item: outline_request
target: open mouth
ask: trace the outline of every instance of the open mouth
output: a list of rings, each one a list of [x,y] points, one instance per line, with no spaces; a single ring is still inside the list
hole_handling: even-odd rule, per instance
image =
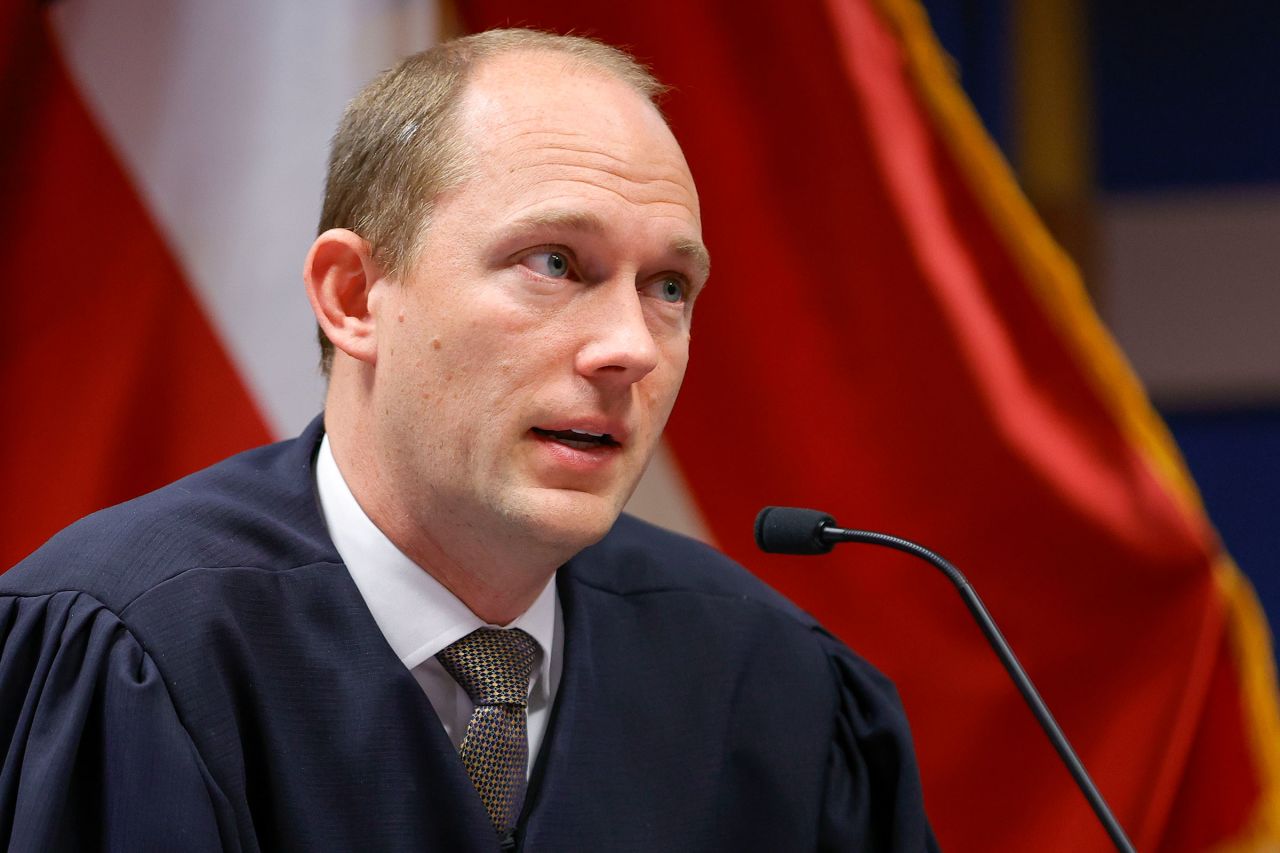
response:
[[[559,430],[549,430],[533,427],[532,432],[543,438],[554,441],[579,450],[589,450],[598,448],[619,447],[620,443],[607,433],[593,433],[588,431],[575,429]]]

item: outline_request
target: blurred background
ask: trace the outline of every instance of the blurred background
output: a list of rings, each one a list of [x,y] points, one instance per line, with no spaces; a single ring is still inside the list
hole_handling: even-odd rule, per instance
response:
[[[957,66],[960,81],[1045,223],[1080,266],[1095,303],[1171,429],[1202,492],[1210,517],[1236,560],[1253,581],[1274,626],[1280,624],[1280,258],[1280,5],[1268,0],[1235,0],[1211,6],[1190,2],[1042,0],[924,0],[936,33]]]

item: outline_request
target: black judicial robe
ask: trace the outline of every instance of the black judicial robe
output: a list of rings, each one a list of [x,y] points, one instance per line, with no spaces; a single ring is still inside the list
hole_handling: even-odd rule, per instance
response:
[[[485,812],[426,697],[382,637],[326,532],[313,486],[312,460],[322,432],[317,419],[299,439],[244,453],[137,500],[97,513],[68,528],[0,579],[0,746],[0,840],[11,850],[203,851],[207,850],[492,851],[498,846]],[[906,721],[891,684],[801,612],[711,548],[624,516],[604,540],[571,560],[558,575],[566,632],[563,678],[515,837],[515,847],[532,851],[812,850],[916,851],[933,849]]]

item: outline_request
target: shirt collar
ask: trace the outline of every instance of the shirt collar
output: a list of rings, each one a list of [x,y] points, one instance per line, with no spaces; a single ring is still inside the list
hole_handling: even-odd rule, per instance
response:
[[[347,485],[337,465],[327,435],[321,441],[315,468],[320,505],[332,540],[373,617],[395,654],[411,670],[454,642],[486,624],[429,573],[401,552],[366,515]],[[558,597],[554,574],[530,608],[509,625],[492,627],[520,628],[532,636],[540,646],[539,664],[532,688],[546,691],[550,682],[550,661],[557,628]]]

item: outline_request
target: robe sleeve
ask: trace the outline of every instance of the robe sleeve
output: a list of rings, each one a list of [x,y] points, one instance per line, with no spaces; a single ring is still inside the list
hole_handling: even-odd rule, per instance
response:
[[[830,851],[863,850],[887,853],[919,853],[939,850],[925,814],[921,785],[907,720],[893,684],[874,668],[833,640],[828,655],[837,684],[839,703],[828,761],[826,791],[819,830],[819,849]]]
[[[0,747],[4,751],[0,774],[0,844],[11,850],[160,850],[209,851],[238,848],[229,811],[175,709],[169,691],[154,662],[118,617],[91,596],[77,592],[0,597]]]

